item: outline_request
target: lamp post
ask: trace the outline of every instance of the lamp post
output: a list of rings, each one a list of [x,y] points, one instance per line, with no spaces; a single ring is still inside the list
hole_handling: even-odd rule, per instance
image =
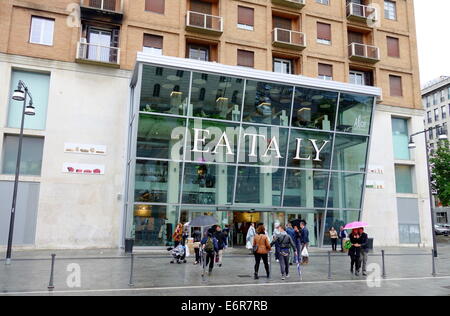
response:
[[[431,174],[429,156],[429,152],[430,154],[429,148],[427,144],[426,136],[425,135],[426,157],[427,165],[428,183],[430,206],[431,217],[432,231],[433,245],[434,257],[438,257],[436,237],[434,232],[435,226],[435,222],[433,210],[432,191],[431,178]],[[448,139],[447,135],[443,131],[441,126],[437,125],[437,126],[432,127],[419,132],[415,133],[410,136],[410,140],[408,146],[409,149],[413,149],[417,147],[413,140],[413,137],[422,134],[424,134],[435,129],[438,131],[438,140],[444,140]]]
[[[10,220],[10,224],[9,231],[7,248],[6,257],[6,265],[11,265],[11,258],[13,238],[16,207],[18,189],[22,148],[23,134],[25,117],[26,115],[31,116],[35,116],[35,109],[33,105],[33,99],[26,84],[22,81],[19,80],[18,87],[13,94],[12,99],[16,101],[23,101],[23,105],[21,121],[21,125],[19,139],[16,167],[14,187]],[[30,99],[28,106],[27,104],[27,95]]]

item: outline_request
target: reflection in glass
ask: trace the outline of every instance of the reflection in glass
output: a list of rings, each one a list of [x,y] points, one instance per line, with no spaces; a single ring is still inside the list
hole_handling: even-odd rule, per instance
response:
[[[281,204],[282,185],[284,176],[284,170],[282,169],[263,167],[239,167],[238,174],[236,192],[236,203],[247,203],[258,204],[261,206],[280,206]]]
[[[366,169],[366,161],[368,142],[368,137],[363,136],[343,135],[336,134],[335,143],[334,155],[333,162],[333,169],[336,170],[364,172]]]
[[[135,237],[135,246],[173,246],[173,241],[172,237],[176,225],[177,217],[177,206],[146,205],[135,205],[134,211],[133,230],[133,234]]]
[[[178,203],[178,198],[179,186],[181,175],[181,164],[176,162],[158,161],[137,160],[136,164],[135,183],[135,201],[149,203],[149,202],[164,203]]]
[[[295,127],[317,129],[331,131],[334,127],[338,97],[338,93],[326,91],[300,88],[296,87],[294,98],[294,105],[292,117],[292,126]]]
[[[235,174],[235,166],[205,164],[199,164],[187,163],[185,166],[185,172],[183,190],[183,203],[190,204],[215,205],[223,205],[231,202],[232,198]]]
[[[293,129],[291,132],[289,147],[289,155],[288,166],[290,167],[316,169],[328,169],[330,168],[333,137],[332,134],[320,132],[316,132]]]
[[[139,118],[139,122],[137,140],[137,157],[170,159],[179,160],[182,158],[182,148],[184,144],[185,127],[186,121],[185,119],[172,118],[166,117],[141,114]]]
[[[140,111],[149,112],[167,113],[171,114],[182,115],[186,114],[189,90],[190,75],[189,71],[178,70],[145,65],[144,64],[142,74],[142,80],[140,104]]]
[[[287,169],[284,198],[284,206],[289,207],[302,207],[313,208],[315,207],[324,208],[326,203],[326,194],[328,187],[329,173],[310,170],[297,170]]]
[[[189,130],[187,149],[187,155],[186,159],[197,162],[208,162],[231,163],[236,162],[237,156],[237,150],[239,134],[239,125],[230,123],[204,120],[197,119],[193,120],[189,120]]]
[[[288,135],[288,129],[276,127],[255,126],[247,125],[243,125],[243,130],[241,136],[239,159],[239,163],[252,164],[256,164],[281,167],[285,167],[285,160]]]
[[[338,118],[337,126],[336,130],[338,131],[352,133],[369,135],[370,129],[374,97],[350,94],[341,94],[340,98]]]
[[[331,243],[329,232],[332,226],[335,230],[339,232],[341,226],[345,226],[348,223],[360,220],[359,219],[360,213],[359,211],[351,211],[339,210],[341,211],[333,210],[328,210],[326,219],[325,228],[324,241],[324,245],[330,245]]]
[[[364,178],[364,174],[338,173],[332,173],[331,179],[329,196],[328,203],[329,208],[341,208],[357,209],[361,208],[362,197]]]
[[[290,209],[286,211],[287,217],[287,222],[291,222],[297,219],[306,221],[306,226],[309,232],[309,246],[317,246],[318,244],[317,242],[320,237],[321,223],[323,219],[324,215],[324,211],[316,210],[298,210]]]
[[[242,98],[244,85],[244,80],[242,79],[228,77],[209,74],[193,73],[191,96],[190,101],[193,107],[192,111],[189,115],[203,118],[222,119],[233,121],[240,121],[241,115]]]
[[[244,109],[244,122],[251,122],[255,123],[288,126],[291,109],[293,87],[263,82],[247,81]]]

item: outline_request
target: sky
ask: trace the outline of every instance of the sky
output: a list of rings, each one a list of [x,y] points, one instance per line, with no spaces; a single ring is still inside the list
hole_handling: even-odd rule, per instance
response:
[[[421,84],[422,86],[429,81],[444,75],[450,76],[450,28],[449,24],[450,18],[450,0],[414,0],[419,57]]]

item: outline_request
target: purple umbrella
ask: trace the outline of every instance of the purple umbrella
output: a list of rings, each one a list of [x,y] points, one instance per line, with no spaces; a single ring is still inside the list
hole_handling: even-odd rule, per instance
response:
[[[364,228],[370,226],[365,222],[353,222],[348,224],[343,228],[347,230],[360,228]]]

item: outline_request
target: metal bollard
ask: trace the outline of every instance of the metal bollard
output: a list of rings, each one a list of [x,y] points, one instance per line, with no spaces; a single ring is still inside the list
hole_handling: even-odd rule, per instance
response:
[[[332,252],[328,251],[328,279],[330,280],[332,279],[331,264],[331,253]]]
[[[129,287],[134,287],[133,280],[134,263],[134,256],[133,252],[130,256],[131,260],[130,269],[130,274]]]
[[[51,270],[50,279],[49,283],[48,288],[49,291],[53,291],[55,287],[54,286],[54,270],[56,254],[52,254],[51,257],[52,257],[51,266]]]
[[[383,250],[381,251],[382,255],[382,278],[386,278],[385,260],[385,251]]]
[[[272,279],[272,251],[270,251],[269,254],[269,280]]]
[[[435,255],[435,251],[436,250],[432,249],[432,276],[435,277],[436,277],[436,268]]]

